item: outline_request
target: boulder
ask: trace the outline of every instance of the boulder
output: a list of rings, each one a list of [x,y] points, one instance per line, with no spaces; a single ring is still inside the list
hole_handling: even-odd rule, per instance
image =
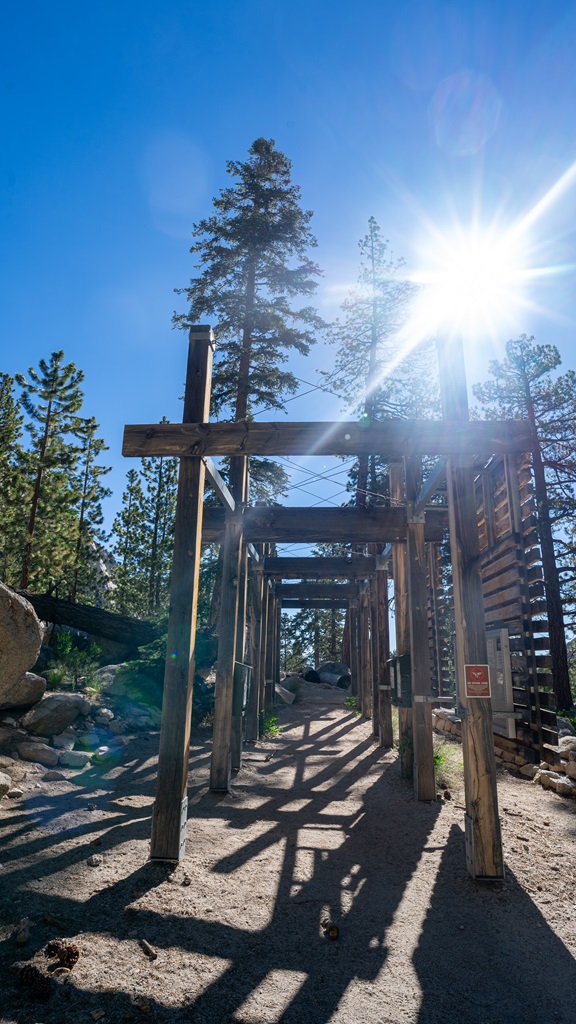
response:
[[[571,797],[572,798],[576,798],[576,781],[569,778],[563,778],[558,780],[556,787],[556,791],[558,795]]]
[[[17,752],[22,759],[43,765],[47,767],[55,767],[58,763],[58,759],[59,755],[58,751],[44,743],[30,742],[19,743],[17,748]]]
[[[576,751],[576,736],[566,735],[560,737],[557,748],[556,748],[561,754],[566,755],[570,751]]]
[[[42,629],[38,618],[31,604],[4,584],[0,583],[0,707],[16,705],[12,703],[4,704],[6,694],[9,701],[15,683],[36,663],[42,642]]]
[[[12,787],[12,781],[9,775],[5,774],[4,772],[0,772],[0,797],[1,797],[8,793]]]
[[[576,780],[576,760],[571,760],[566,763],[565,768],[565,772],[567,777],[571,779]]]
[[[90,706],[84,697],[78,694],[53,693],[47,696],[24,716],[22,724],[29,732],[46,737],[62,733],[80,714],[84,715],[88,713]]]
[[[60,752],[58,760],[60,765],[71,767],[83,767],[90,762],[91,758],[90,752],[85,751],[65,750]]]
[[[25,672],[10,684],[0,685],[0,710],[12,708],[27,708],[39,702],[42,698],[46,690],[46,680],[42,677],[31,672]]]
[[[71,726],[70,726],[58,735],[53,736],[52,741],[53,744],[56,748],[64,750],[71,750],[74,748],[77,738],[76,730]]]

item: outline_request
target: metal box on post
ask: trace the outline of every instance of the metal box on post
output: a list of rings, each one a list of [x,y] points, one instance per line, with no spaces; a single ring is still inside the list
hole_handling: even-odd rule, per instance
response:
[[[390,666],[391,690],[392,702],[396,705],[404,707],[412,707],[412,694],[411,661],[409,652],[392,658],[387,662]]]

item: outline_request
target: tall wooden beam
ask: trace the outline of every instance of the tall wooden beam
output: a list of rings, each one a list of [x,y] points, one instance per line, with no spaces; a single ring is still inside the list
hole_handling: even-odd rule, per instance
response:
[[[236,503],[235,510],[226,512],[226,526],[223,546],[221,607],[220,611],[218,656],[216,673],[213,735],[210,776],[210,789],[217,792],[227,791],[230,783],[234,668],[236,652],[239,588],[241,577],[242,531],[242,504],[236,495],[245,493],[246,458],[233,462],[231,469],[236,475],[232,493]]]
[[[526,421],[490,421],[464,422],[391,420],[362,425],[357,422],[250,422],[178,424],[150,424],[126,426],[124,432],[123,455],[130,457],[205,455],[213,456],[366,455],[377,453],[383,458],[391,460],[414,455],[446,455],[457,453],[489,455],[530,451],[535,447],[534,435]]]
[[[361,714],[365,719],[370,719],[372,714],[371,694],[372,688],[372,672],[371,651],[369,633],[369,595],[367,585],[361,589],[359,597],[359,646],[360,674],[359,689]]]
[[[250,663],[252,668],[245,727],[246,742],[256,742],[259,734],[260,688],[262,649],[262,606],[264,583],[264,574],[252,564],[250,568],[248,593],[250,622],[249,641],[250,649]]]
[[[408,610],[408,590],[406,548],[405,544],[395,543],[392,548],[394,588],[396,647],[397,656],[409,653],[410,645]],[[413,773],[412,708],[399,706],[398,710],[399,722],[399,759],[402,778],[412,780]],[[403,464],[395,463],[390,466],[390,490],[392,503],[397,506],[405,503],[404,473]]]
[[[378,618],[378,592],[376,579],[372,578],[368,583],[371,655],[372,710],[372,720],[373,734],[377,741],[380,741],[379,706],[380,702],[380,664]]]
[[[431,700],[432,694],[429,649],[427,602],[427,572],[423,517],[414,513],[414,505],[421,483],[421,459],[415,458],[405,461],[405,480],[408,516],[406,553],[408,570],[408,600],[412,690],[413,696],[412,719],[414,760],[413,773],[415,799],[422,801],[433,801],[436,796],[432,726],[432,713]]]
[[[202,527],[205,468],[200,458],[182,458],[179,471],[165,671],[156,796],[152,824],[151,859],[175,862],[183,855],[187,815],[187,783],[194,669],[194,656]],[[210,327],[198,326],[190,329],[183,416],[185,421],[206,420],[209,414],[213,340]]]
[[[406,541],[406,512],[404,507],[387,508],[378,506],[366,508],[348,506],[342,507],[298,507],[258,506],[246,508],[243,517],[243,535],[245,540],[255,543],[300,543],[341,542],[344,537],[349,543],[381,543]],[[225,509],[206,507],[204,514],[203,541],[208,542],[221,542],[223,537]],[[425,537],[427,541],[441,541],[448,526],[448,516],[445,509],[432,509],[426,513]]]
[[[359,601],[358,597],[350,600],[349,605],[350,645],[350,665],[352,681],[352,694],[360,700],[360,669],[359,646],[358,609]]]
[[[382,746],[390,749],[393,745],[393,731],[391,693],[390,668],[388,661],[390,656],[389,625],[388,592],[388,571],[383,568],[376,573],[377,593],[377,617],[379,668],[378,673],[379,695],[378,705],[379,739]]]
[[[472,878],[498,880],[503,878],[504,868],[501,831],[498,810],[491,701],[489,697],[466,697],[464,665],[487,665],[487,647],[480,568],[480,558],[473,462],[469,457],[459,455],[449,458],[447,475],[456,636],[456,655],[458,688],[460,700],[465,709],[462,724],[466,813],[465,821],[467,867]],[[444,417],[464,423],[468,417],[467,393],[463,351],[460,343],[440,341],[439,356],[441,392]]]

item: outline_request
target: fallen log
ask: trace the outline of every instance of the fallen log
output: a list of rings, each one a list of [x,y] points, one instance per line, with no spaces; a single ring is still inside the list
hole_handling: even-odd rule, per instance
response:
[[[27,591],[16,591],[33,606],[39,618],[47,622],[65,625],[94,636],[108,639],[135,648],[149,644],[157,637],[158,631],[155,625],[149,621],[136,619],[91,606],[71,602],[43,594],[34,594]]]

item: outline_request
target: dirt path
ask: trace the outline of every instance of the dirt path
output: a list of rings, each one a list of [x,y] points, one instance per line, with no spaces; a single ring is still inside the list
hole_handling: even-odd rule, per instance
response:
[[[157,737],[133,739],[121,765],[88,769],[69,782],[43,782],[44,768],[23,780],[24,799],[0,804],[0,951],[2,1024],[63,1024],[99,1020],[106,1024],[134,1021],[259,1024],[453,1024],[573,1024],[576,1019],[576,871],[573,860],[576,807],[559,796],[504,773],[498,780],[508,876],[504,886],[477,886],[466,877],[461,799],[424,806],[413,801],[411,787],[400,780],[396,752],[385,753],[373,744],[370,726],[343,705],[341,694],[309,689],[305,701],[282,712],[282,735],[250,749],[230,795],[218,798],[208,792],[209,737],[201,730],[195,734],[190,769],[190,804],[186,858],[175,871],[147,862]],[[18,983],[18,965],[30,960],[47,970],[43,947],[56,936],[69,937],[81,950],[77,966],[53,979],[51,998],[42,1003]],[[13,927],[24,915],[33,921],[28,945],[16,946]],[[327,917],[339,927],[339,938],[331,942],[320,925]],[[145,938],[159,954],[151,961],[138,943]],[[90,868],[86,861],[92,853],[103,854],[102,865]]]

